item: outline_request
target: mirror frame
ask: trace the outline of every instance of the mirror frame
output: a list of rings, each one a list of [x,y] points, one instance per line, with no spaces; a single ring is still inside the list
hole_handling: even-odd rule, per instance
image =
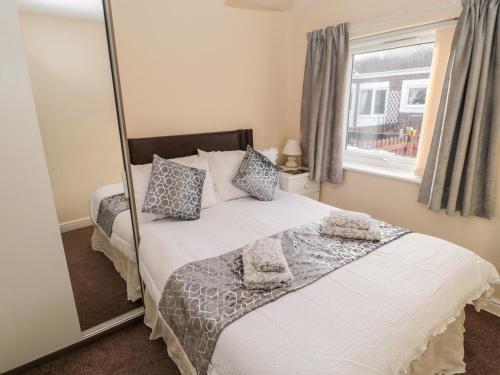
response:
[[[132,225],[133,231],[134,243],[136,250],[136,255],[137,267],[139,267],[139,262],[138,251],[140,239],[137,212],[134,196],[134,191],[130,161],[130,157],[128,145],[128,141],[124,111],[119,69],[117,56],[114,30],[112,17],[111,0],[102,0],[104,13],[104,18],[108,44],[108,48],[113,84],[116,111],[117,115],[121,146],[122,149],[124,169],[126,176],[126,184],[129,197]],[[141,291],[144,300],[144,289],[141,279]]]
[[[117,117],[123,164],[123,169],[125,173],[125,178],[126,190],[128,194],[133,236],[136,258],[136,262],[139,274],[143,306],[123,314],[115,318],[84,331],[82,331],[82,340],[85,341],[89,339],[98,337],[104,334],[113,332],[120,327],[143,316],[145,312],[144,301],[144,287],[139,270],[139,258],[138,254],[140,241],[138,225],[137,212],[134,196],[134,190],[131,170],[127,135],[119,71],[115,39],[112,16],[111,0],[102,0],[103,13],[106,32],[107,43],[113,86],[115,106]]]

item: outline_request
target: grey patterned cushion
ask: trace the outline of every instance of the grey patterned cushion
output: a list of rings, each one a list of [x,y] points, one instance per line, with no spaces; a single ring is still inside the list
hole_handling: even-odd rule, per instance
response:
[[[234,185],[260,200],[269,201],[273,199],[278,183],[280,169],[266,157],[249,146],[247,146],[247,150],[239,169],[232,181]]]
[[[191,220],[198,219],[200,215],[203,186],[206,171],[181,165],[154,155],[153,159],[151,175],[142,211],[148,213],[153,213],[186,220]]]

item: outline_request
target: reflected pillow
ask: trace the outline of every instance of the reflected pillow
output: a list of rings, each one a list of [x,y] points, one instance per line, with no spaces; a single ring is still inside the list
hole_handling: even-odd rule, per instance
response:
[[[252,196],[260,200],[267,201],[272,200],[278,185],[280,169],[275,164],[262,154],[249,146],[247,146],[247,151],[242,161],[239,169],[232,181],[234,185],[250,194]]]
[[[206,171],[182,165],[162,158],[154,154],[153,159],[151,174],[146,195],[143,206],[142,212],[151,213],[186,220],[194,220],[200,217],[203,187]]]

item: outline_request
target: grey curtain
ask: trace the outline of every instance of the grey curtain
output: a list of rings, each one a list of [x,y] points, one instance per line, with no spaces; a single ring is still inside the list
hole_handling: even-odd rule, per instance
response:
[[[301,139],[301,145],[303,153],[302,163],[310,169],[312,178],[317,181],[330,181],[336,183],[343,183],[342,157],[343,139],[344,102],[346,91],[349,39],[349,24],[342,24],[337,26],[311,32],[307,36],[308,42],[304,78],[300,127]]]
[[[418,197],[419,201],[428,204],[429,208],[436,211],[444,208],[449,215],[459,210],[463,216],[477,216],[490,218],[492,214],[496,151],[496,146],[500,125],[500,89],[499,0],[464,0],[462,13],[457,25],[453,42],[430,151]]]

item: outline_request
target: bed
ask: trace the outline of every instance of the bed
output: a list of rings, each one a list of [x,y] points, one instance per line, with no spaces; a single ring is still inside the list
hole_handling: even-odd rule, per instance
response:
[[[90,217],[94,228],[91,243],[92,249],[102,253],[113,263],[116,270],[126,282],[128,300],[135,301],[142,298],[139,273],[134,243],[131,219],[129,209],[118,214],[113,223],[111,236],[107,235],[97,224],[97,218],[100,205],[105,198],[125,192],[122,182],[99,187],[92,195],[90,201]],[[132,156],[131,165],[138,166],[151,163],[153,153],[169,159],[193,155],[197,154],[197,145],[202,145],[207,151],[218,150],[232,150],[236,144],[238,149],[244,149],[247,144],[253,144],[253,132],[249,129],[243,130],[197,134],[194,137],[190,135],[184,135],[172,137],[158,137],[134,139],[129,139],[129,151]]]
[[[468,250],[444,240],[418,233],[410,233],[381,247],[372,253],[333,272],[300,290],[288,294],[243,316],[225,328],[219,337],[207,372],[212,375],[239,374],[409,374],[460,373],[465,371],[463,360],[463,326],[465,305],[473,303],[479,310],[493,293],[492,284],[498,282],[498,273],[492,265]],[[139,269],[145,288],[145,322],[152,330],[151,339],[163,338],[167,345],[168,352],[183,374],[196,373],[178,339],[157,310],[165,282],[175,270],[190,262],[223,254],[261,238],[319,219],[329,213],[332,207],[302,196],[279,191],[272,202],[263,202],[247,197],[223,202],[216,206],[203,210],[200,219],[193,221],[167,219],[143,223],[140,228]],[[132,164],[150,162],[153,153],[169,158],[191,155],[199,148],[214,150],[242,149],[252,142],[251,130],[183,136],[181,143],[178,136],[129,140]]]

